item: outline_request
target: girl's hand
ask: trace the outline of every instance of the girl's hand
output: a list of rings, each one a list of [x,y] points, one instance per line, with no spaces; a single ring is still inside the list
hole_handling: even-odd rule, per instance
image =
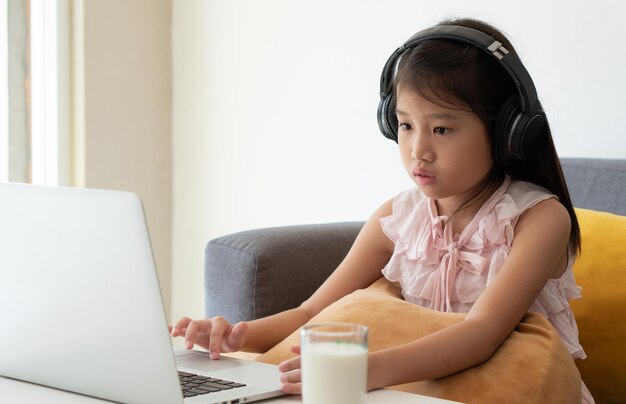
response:
[[[292,346],[291,351],[299,356],[295,357],[280,363],[278,369],[282,374],[280,379],[283,384],[282,391],[288,394],[302,394],[301,365],[301,350],[300,346]]]
[[[232,325],[224,318],[217,316],[210,319],[195,320],[185,317],[178,321],[170,330],[172,336],[175,337],[185,336],[185,349],[192,349],[195,344],[209,351],[211,359],[218,359],[221,352],[229,352],[238,351],[243,344],[244,337],[248,330],[247,323],[243,322]]]

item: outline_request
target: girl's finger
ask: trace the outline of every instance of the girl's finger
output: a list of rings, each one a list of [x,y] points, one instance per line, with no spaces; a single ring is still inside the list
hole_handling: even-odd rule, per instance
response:
[[[279,371],[284,373],[292,371],[298,369],[300,369],[301,365],[301,358],[302,357],[298,356],[287,360],[280,363],[278,367]]]
[[[184,330],[185,330],[187,326],[192,320],[191,318],[187,317],[183,317],[172,327],[171,332],[172,336],[177,337],[175,336],[180,336],[184,335],[183,329]]]
[[[191,321],[187,326],[185,334],[185,349],[192,349],[196,342],[196,335],[201,329],[203,334],[207,334],[211,332],[212,325],[211,320],[203,320],[199,321]]]
[[[300,370],[296,370],[291,372],[281,374],[280,379],[281,383],[286,384],[290,384],[299,383],[302,381],[301,378],[301,372]]]
[[[299,345],[294,345],[293,347],[292,345],[290,349],[292,353],[299,355],[301,355],[301,346]]]
[[[209,351],[211,359],[219,359],[220,349],[223,337],[230,325],[226,320],[220,317],[214,317],[212,320],[212,329],[210,330]]]
[[[283,384],[282,389],[283,392],[287,394],[302,394],[302,384],[300,383],[286,383],[288,384]]]

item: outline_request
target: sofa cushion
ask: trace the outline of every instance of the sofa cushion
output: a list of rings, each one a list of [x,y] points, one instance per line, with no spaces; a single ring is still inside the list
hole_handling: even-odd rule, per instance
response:
[[[571,306],[578,324],[581,344],[588,355],[587,359],[577,362],[582,378],[597,402],[626,402],[626,388],[624,382],[626,371],[626,316],[623,311],[626,303],[626,217],[603,212],[576,208],[576,212],[581,229],[582,251],[574,265],[574,272],[577,284],[582,287],[582,300],[572,301]]]
[[[543,316],[535,313],[528,313],[520,324],[487,362],[440,379],[410,383],[391,387],[393,389],[464,402],[492,402],[525,403],[532,402],[567,403],[580,402],[581,387],[579,373],[569,353],[555,330]],[[383,278],[368,288],[357,291],[332,304],[312,319],[310,323],[333,321],[361,323],[370,327],[369,342],[371,352],[409,342],[464,319],[464,314],[437,312],[402,300],[397,288]],[[292,356],[290,346],[299,344],[299,336],[298,330],[256,360],[276,364]]]

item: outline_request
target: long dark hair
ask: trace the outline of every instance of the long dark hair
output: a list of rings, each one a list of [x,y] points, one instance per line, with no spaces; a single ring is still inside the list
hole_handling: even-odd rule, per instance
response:
[[[509,97],[518,93],[515,83],[499,62],[493,57],[472,45],[446,40],[433,39],[425,41],[418,46],[405,52],[399,60],[395,83],[395,94],[399,88],[412,91],[434,103],[443,102],[465,110],[470,110],[476,114],[486,126],[490,139],[497,135],[494,128],[499,109]],[[505,175],[509,175],[512,179],[531,182],[544,188],[556,195],[569,213],[571,224],[569,243],[570,252],[575,253],[580,251],[580,230],[578,222],[554,144],[548,123],[545,136],[541,138],[536,151],[529,159],[522,161],[517,160],[505,165],[495,162],[491,171],[476,188],[472,195],[457,211],[468,205],[472,201],[484,198],[492,193],[501,185]],[[484,32],[500,42],[511,52],[516,53],[509,40],[496,28],[484,22],[472,19],[455,19],[442,21],[437,25],[456,25],[475,29]]]

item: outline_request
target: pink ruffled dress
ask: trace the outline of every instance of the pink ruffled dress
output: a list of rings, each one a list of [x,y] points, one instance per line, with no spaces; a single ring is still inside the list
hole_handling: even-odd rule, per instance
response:
[[[507,176],[503,183],[493,195],[488,199],[461,234],[453,235],[451,227],[445,227],[448,217],[438,216],[435,201],[426,197],[416,188],[401,193],[393,200],[393,214],[380,220],[384,232],[395,244],[393,255],[381,273],[389,280],[400,283],[404,299],[428,308],[441,311],[466,313],[501,269],[510,252],[516,223],[521,215],[541,201],[557,197],[543,188],[528,182],[513,181]],[[581,288],[576,285],[572,269],[574,257],[570,257],[568,268],[559,279],[550,279],[529,310],[543,314],[559,333],[569,351],[575,359],[584,359],[586,355],[579,342],[577,325],[567,300],[581,298]],[[593,399],[583,383],[583,402],[593,402]]]

